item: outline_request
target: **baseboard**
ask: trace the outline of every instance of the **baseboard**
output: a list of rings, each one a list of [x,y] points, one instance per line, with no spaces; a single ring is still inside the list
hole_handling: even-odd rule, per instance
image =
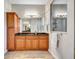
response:
[[[61,59],[56,55],[57,54],[52,52],[54,51],[51,51],[50,49],[48,50],[50,54],[55,58],[53,59]]]

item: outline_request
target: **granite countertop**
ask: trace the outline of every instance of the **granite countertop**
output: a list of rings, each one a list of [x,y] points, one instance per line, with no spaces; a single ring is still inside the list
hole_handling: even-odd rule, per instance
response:
[[[47,33],[16,33],[15,36],[35,36],[35,35],[39,36],[43,36],[44,35],[45,36],[49,34]]]

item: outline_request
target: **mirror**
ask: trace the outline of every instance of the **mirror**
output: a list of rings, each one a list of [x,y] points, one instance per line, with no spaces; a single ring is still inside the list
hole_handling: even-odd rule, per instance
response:
[[[50,19],[50,25],[51,31],[58,31],[63,32],[67,32],[67,4],[65,3],[66,4],[62,3],[58,3],[54,2],[56,3],[53,2],[50,6],[50,16],[51,14]]]
[[[44,26],[42,22],[42,18],[22,18],[21,21],[21,26],[22,30],[21,28],[22,32],[43,32],[44,30]]]

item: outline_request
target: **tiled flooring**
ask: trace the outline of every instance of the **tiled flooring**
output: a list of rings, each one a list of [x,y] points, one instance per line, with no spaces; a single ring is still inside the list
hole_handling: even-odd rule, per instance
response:
[[[54,59],[51,55],[51,54],[46,51],[12,51],[14,52],[10,52],[6,53],[4,59]]]

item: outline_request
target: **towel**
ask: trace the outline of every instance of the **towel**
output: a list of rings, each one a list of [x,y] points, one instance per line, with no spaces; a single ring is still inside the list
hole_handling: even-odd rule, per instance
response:
[[[60,33],[58,33],[57,36],[57,48],[59,48],[59,45],[62,34]]]

